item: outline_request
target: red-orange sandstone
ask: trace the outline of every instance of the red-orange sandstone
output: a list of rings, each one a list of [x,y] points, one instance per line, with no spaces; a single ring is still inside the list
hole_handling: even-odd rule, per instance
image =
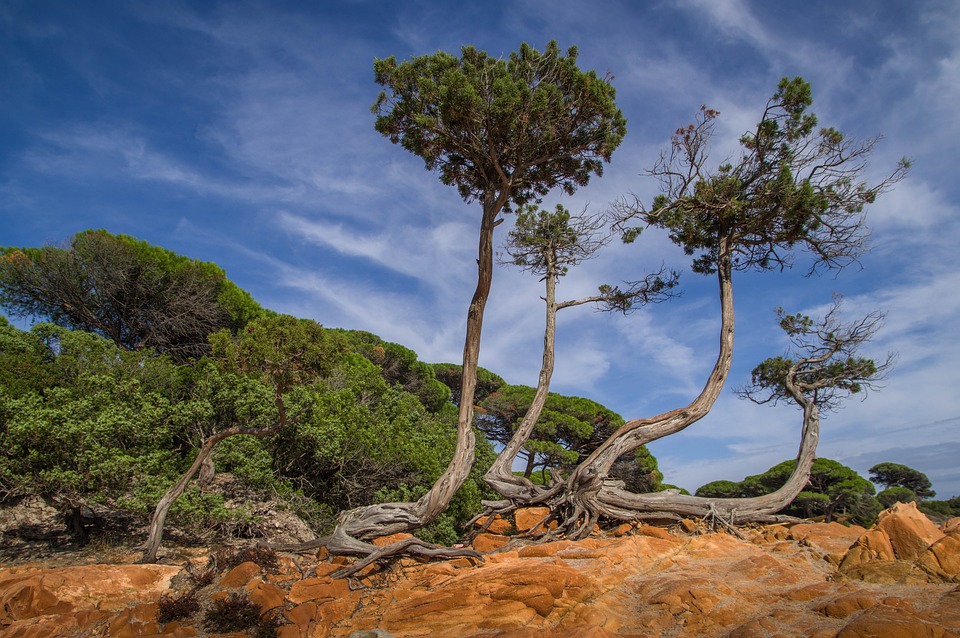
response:
[[[960,637],[960,530],[944,533],[911,506],[890,509],[873,530],[830,524],[777,525],[747,531],[749,542],[724,534],[676,535],[648,526],[615,529],[616,536],[515,547],[487,555],[484,563],[476,567],[467,559],[426,563],[405,559],[380,572],[363,577],[361,590],[330,576],[336,565],[303,554],[285,562],[281,574],[267,574],[260,566],[247,562],[220,576],[210,590],[244,592],[265,611],[282,612],[281,638],[315,638],[361,636],[360,630],[380,630],[379,636],[455,638],[614,637],[694,636],[744,638],[767,636],[862,637],[928,636],[942,638]],[[0,569],[0,635],[21,638],[91,635],[126,637],[202,635],[203,629],[188,622],[158,625],[155,604],[181,566],[149,565],[103,565],[48,569],[36,565]],[[540,519],[515,526],[535,525]]]

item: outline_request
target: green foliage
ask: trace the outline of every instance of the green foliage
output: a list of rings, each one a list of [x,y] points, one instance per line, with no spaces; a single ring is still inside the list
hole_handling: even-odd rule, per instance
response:
[[[801,395],[815,404],[821,410],[836,410],[845,398],[876,388],[894,362],[894,356],[890,355],[881,363],[857,355],[859,348],[872,337],[881,326],[883,315],[875,311],[862,318],[848,322],[841,322],[839,318],[842,297],[836,294],[831,308],[818,322],[802,314],[787,315],[782,308],[777,309],[780,327],[785,331],[792,343],[791,354],[768,359],[752,370],[751,385],[737,389],[738,395],[760,404],[767,403],[776,404],[783,400],[799,403]]]
[[[661,178],[667,192],[656,197],[650,210],[629,211],[624,221],[638,214],[646,223],[667,229],[673,241],[694,257],[693,270],[705,274],[716,270],[721,239],[731,242],[734,269],[746,270],[781,269],[792,265],[794,248],[807,247],[816,262],[814,266],[841,267],[856,260],[863,248],[862,212],[878,195],[905,175],[910,163],[903,159],[893,174],[874,186],[860,181],[866,156],[871,152],[877,140],[854,143],[833,128],[817,128],[817,117],[807,109],[812,105],[811,86],[800,77],[782,79],[754,131],[741,136],[741,158],[708,171],[704,165],[717,111],[702,107],[695,123],[677,130],[673,137],[672,149],[650,173]],[[635,228],[625,228],[624,239],[631,242],[640,232]]]
[[[114,344],[89,333],[74,332],[50,325],[38,325],[31,334],[21,333],[15,342],[35,344],[27,350],[27,360],[38,364],[37,377],[46,381],[45,387],[11,392],[5,383],[0,392],[0,445],[4,451],[0,459],[0,481],[7,493],[37,493],[69,501],[96,495],[102,499],[123,491],[135,479],[165,466],[177,466],[177,456],[173,449],[177,432],[183,427],[181,410],[173,403],[163,380],[171,368],[165,360],[144,353],[121,352]],[[36,357],[41,347],[48,348],[41,358]],[[4,348],[4,355],[16,354]]]
[[[934,497],[936,493],[932,488],[932,484],[925,474],[907,466],[890,462],[884,462],[871,467],[869,471],[871,480],[888,488],[904,488],[912,492],[917,500]]]
[[[261,378],[272,386],[276,395],[283,395],[298,385],[307,383],[328,373],[340,350],[340,345],[329,337],[321,325],[311,320],[299,319],[286,315],[275,315],[254,320],[235,336],[228,331],[221,331],[211,336],[212,354],[228,370],[237,374]]]
[[[599,247],[599,242],[592,241],[590,232],[593,228],[584,229],[572,223],[569,211],[559,204],[553,212],[539,209],[535,206],[524,206],[518,210],[514,226],[508,235],[507,248],[514,264],[541,276],[551,274],[558,277],[567,274],[570,265],[574,265],[587,258]]]
[[[244,538],[255,536],[258,528],[258,518],[246,507],[226,508],[224,496],[217,492],[202,490],[194,486],[189,489],[175,501],[170,510],[171,516],[176,523],[195,533],[202,534],[217,532],[223,536]]]
[[[508,198],[517,205],[542,196],[556,186],[570,193],[587,182],[591,174],[602,174],[602,162],[607,161],[626,133],[625,119],[615,105],[613,87],[593,71],[583,73],[577,66],[577,48],[571,48],[563,56],[556,42],[551,41],[542,53],[524,43],[506,60],[466,46],[459,57],[441,52],[398,63],[394,57],[374,61],[375,81],[384,88],[372,110],[377,114],[376,131],[423,159],[428,170],[438,170],[443,184],[455,185],[464,200],[480,200],[509,184]]]
[[[248,294],[226,279],[224,272],[214,264],[193,260],[125,235],[113,235],[103,230],[87,230],[74,236],[66,248],[3,248],[0,257],[0,304],[15,315],[42,318],[68,328],[94,332],[110,339],[123,349],[138,350],[147,348],[169,353],[182,360],[204,354],[207,350],[207,335],[221,328],[240,329],[254,317],[266,314]]]
[[[35,335],[16,329],[8,323],[5,317],[0,317],[0,388],[11,397],[19,397],[32,392],[38,392],[54,383],[56,379],[54,372],[48,364],[53,355],[45,343]]]
[[[945,500],[927,500],[920,502],[919,509],[929,515],[944,519],[960,516],[960,496]]]
[[[717,498],[739,498],[744,490],[741,484],[733,481],[725,480],[718,480],[706,484],[700,487],[695,491],[695,495],[700,497]]]
[[[231,473],[245,484],[255,487],[262,488],[274,487],[276,480],[273,470],[273,456],[267,444],[260,438],[247,435],[241,435],[228,438],[218,445],[215,454],[215,463],[218,471]]]
[[[915,492],[905,487],[895,486],[883,490],[877,495],[877,499],[884,508],[888,508],[897,503],[902,503],[919,502],[920,500]]]
[[[0,358],[11,363],[5,370],[30,371],[17,376],[1,376],[0,397],[0,485],[6,494],[39,493],[64,503],[94,500],[124,509],[147,513],[192,460],[203,438],[226,426],[267,426],[277,418],[276,396],[279,391],[292,412],[307,408],[300,421],[272,441],[242,435],[225,440],[214,455],[219,471],[230,472],[249,486],[273,491],[316,522],[329,522],[336,508],[373,502],[378,489],[405,486],[424,491],[440,473],[454,446],[454,425],[449,412],[429,413],[415,396],[385,381],[382,369],[358,354],[350,353],[336,334],[329,335],[317,323],[280,316],[258,318],[237,335],[224,331],[214,336],[213,358],[179,366],[145,351],[129,352],[94,334],[41,324],[30,333],[0,325]],[[173,520],[192,529],[247,534],[258,525],[247,509],[225,509],[220,493],[191,489],[172,508]],[[482,490],[479,476],[458,495],[450,526],[475,514]]]
[[[450,399],[454,405],[459,405],[459,401],[461,384],[462,366],[458,364],[444,363],[432,364],[436,378],[449,388]],[[477,385],[475,393],[475,403],[480,404],[491,394],[507,383],[495,373],[478,366],[477,371]]]
[[[872,484],[850,468],[830,459],[818,458],[813,463],[810,477],[805,488],[782,513],[807,518],[822,516],[829,520],[841,514],[852,522],[864,525],[872,524],[881,509],[880,504],[874,496],[875,490]],[[762,474],[748,476],[741,482],[725,481],[714,481],[698,488],[695,495],[714,498],[736,498],[760,496],[774,492],[785,484],[796,464],[796,460],[788,460],[774,466]]]
[[[583,455],[587,454],[624,422],[620,416],[591,400],[577,397],[568,397],[550,392],[530,439],[524,445],[522,456],[528,461],[525,476],[529,477],[535,467],[560,467],[576,464]],[[475,419],[475,425],[488,439],[502,445],[508,442],[529,408],[536,390],[527,386],[504,385],[479,404],[483,413]]]
[[[659,470],[657,460],[644,444],[631,453],[626,454],[615,462],[609,473],[611,477],[624,481],[626,490],[637,493],[656,492],[668,488],[663,482],[663,473]]]
[[[342,335],[350,347],[378,366],[384,379],[390,384],[398,385],[408,392],[418,397],[429,412],[440,412],[450,399],[450,390],[442,381],[438,380],[433,366],[418,360],[415,352],[398,344],[384,341],[375,335],[362,331],[342,331]]]

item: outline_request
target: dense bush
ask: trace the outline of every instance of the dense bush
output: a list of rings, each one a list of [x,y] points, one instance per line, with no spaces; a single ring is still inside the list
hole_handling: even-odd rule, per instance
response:
[[[874,497],[875,489],[873,485],[850,468],[830,459],[819,458],[814,461],[807,486],[782,513],[805,518],[822,517],[829,521],[839,517],[854,523],[870,526],[882,508],[879,501]],[[706,484],[697,489],[696,496],[727,498],[753,497],[772,493],[784,485],[795,466],[796,460],[787,460],[761,474],[748,476],[741,482],[722,480]]]

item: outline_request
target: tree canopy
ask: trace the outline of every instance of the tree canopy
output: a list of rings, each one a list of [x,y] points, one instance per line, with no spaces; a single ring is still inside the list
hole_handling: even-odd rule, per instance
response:
[[[64,248],[3,248],[0,257],[0,303],[11,315],[44,319],[68,328],[96,332],[127,350],[151,349],[181,358],[201,356],[208,348],[206,336],[222,328],[238,329],[264,312],[251,296],[227,279],[223,270],[214,264],[191,259],[125,235],[114,235],[103,230],[89,230],[76,234]]]
[[[460,58],[444,51],[398,63],[393,56],[374,61],[375,81],[388,89],[381,93],[373,109],[377,115],[376,130],[424,160],[427,170],[438,170],[442,183],[455,186],[464,200],[487,200],[496,189],[505,201],[519,205],[559,188],[569,193],[586,184],[593,173],[599,175],[626,132],[626,121],[614,102],[615,92],[608,78],[599,78],[594,71],[582,72],[577,65],[578,50],[571,46],[563,56],[556,41],[549,42],[542,53],[524,42],[506,61],[469,46],[462,48]]]
[[[885,486],[888,490],[892,488],[901,488],[911,491],[918,499],[933,498],[936,494],[928,477],[923,473],[907,466],[890,462],[885,462],[873,466],[869,469],[870,479],[875,483]]]

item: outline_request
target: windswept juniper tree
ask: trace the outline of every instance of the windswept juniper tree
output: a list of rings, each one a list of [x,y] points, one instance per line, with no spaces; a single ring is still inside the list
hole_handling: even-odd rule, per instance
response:
[[[473,406],[483,313],[491,285],[493,261],[493,234],[503,212],[538,199],[556,187],[569,194],[600,173],[625,134],[626,122],[614,103],[615,91],[607,78],[578,69],[576,47],[562,53],[552,40],[541,53],[525,43],[505,61],[471,47],[463,47],[460,58],[443,51],[398,63],[394,57],[374,61],[375,81],[384,88],[374,106],[377,132],[423,159],[427,170],[437,171],[443,184],[455,186],[465,202],[479,201],[482,209],[479,238],[477,287],[468,310],[462,368],[456,450],[446,470],[425,495],[415,502],[381,504],[343,512],[328,547],[331,551],[369,556],[353,568],[358,569],[371,560],[400,551],[434,553],[441,550],[410,541],[380,550],[363,540],[418,528],[437,518],[469,474],[474,458]]]
[[[572,300],[558,301],[556,295],[557,282],[570,268],[591,257],[606,243],[607,238],[600,234],[605,220],[596,216],[571,217],[566,209],[558,204],[554,212],[527,207],[518,212],[514,228],[509,234],[505,250],[510,263],[541,277],[545,287],[545,325],[542,363],[534,396],[516,429],[484,477],[489,486],[509,500],[488,505],[489,510],[502,512],[512,509],[513,499],[539,499],[551,489],[533,484],[527,477],[513,475],[512,468],[514,460],[531,438],[545,407],[554,368],[557,312],[563,309],[593,303],[606,310],[617,310],[625,313],[643,304],[658,302],[669,298],[677,280],[676,274],[663,270],[649,275],[641,281],[628,282],[625,289],[608,285],[601,286],[598,294]]]
[[[702,107],[695,122],[674,132],[671,146],[648,173],[660,181],[661,193],[649,207],[637,198],[623,198],[613,206],[624,241],[632,242],[646,225],[666,229],[671,239],[694,257],[693,271],[717,276],[721,307],[720,344],[717,359],[701,393],[688,405],[656,416],[628,421],[573,471],[564,484],[545,494],[529,497],[515,504],[545,503],[559,522],[558,532],[577,538],[587,535],[600,516],[623,520],[737,512],[739,518],[762,518],[777,510],[765,504],[736,504],[669,493],[632,494],[606,480],[615,461],[642,445],[680,431],[703,418],[713,406],[730,371],[734,333],[733,272],[739,270],[773,270],[791,267],[800,248],[813,257],[808,275],[823,269],[841,269],[857,261],[865,246],[864,208],[905,175],[909,165],[904,159],[891,174],[872,186],[863,181],[866,160],[880,138],[852,141],[833,128],[817,129],[817,116],[807,111],[812,102],[810,86],[800,78],[783,79],[765,108],[756,129],[741,136],[742,155],[737,162],[709,169],[709,143],[718,112]],[[815,402],[801,390],[786,392],[804,408],[805,431],[810,431],[818,421]]]

